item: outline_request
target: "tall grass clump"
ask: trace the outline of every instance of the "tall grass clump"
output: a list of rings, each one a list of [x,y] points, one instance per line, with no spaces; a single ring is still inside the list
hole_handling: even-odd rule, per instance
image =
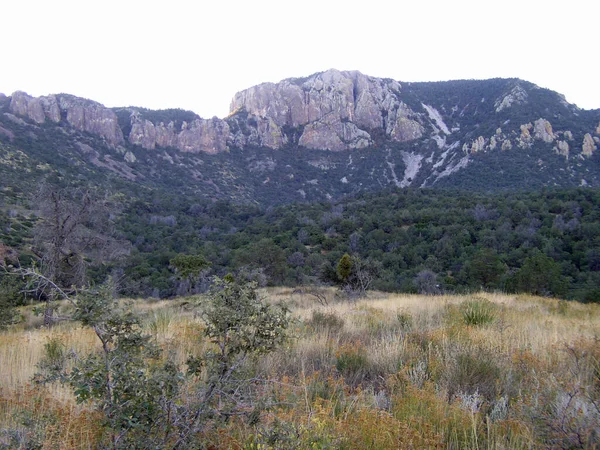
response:
[[[497,317],[498,308],[495,304],[484,298],[475,297],[460,304],[460,310],[464,324],[471,326],[482,326],[494,323]]]

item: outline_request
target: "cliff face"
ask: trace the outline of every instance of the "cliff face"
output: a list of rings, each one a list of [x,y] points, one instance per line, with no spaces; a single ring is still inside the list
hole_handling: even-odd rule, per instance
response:
[[[271,128],[296,128],[304,126],[304,130],[299,139],[298,144],[307,148],[335,150],[343,150],[355,148],[363,148],[372,144],[371,131],[382,130],[389,139],[400,142],[421,138],[424,130],[419,116],[401,101],[401,84],[395,81],[379,79],[367,76],[355,71],[345,72],[330,70],[312,76],[304,80],[292,79],[284,80],[279,83],[265,83],[240,92],[234,96],[230,109],[232,115],[244,111],[258,123],[271,120]],[[263,138],[263,134],[258,132],[259,140]]]
[[[68,95],[53,95],[36,98],[30,96],[23,92],[18,91],[12,94],[9,110],[14,114],[27,118],[40,125],[48,120],[58,124],[62,118],[72,127],[79,131],[90,133],[104,138],[109,145],[114,146],[122,144],[124,140],[122,131],[118,124],[117,117],[113,111],[96,102]]]
[[[229,117],[202,119],[193,113],[178,110],[153,112],[139,108],[111,109],[95,102],[63,94],[35,98],[18,91],[8,98],[1,99],[14,123],[26,118],[34,124],[53,123],[100,137],[112,148],[132,146],[152,151],[163,148],[173,148],[186,153],[221,153],[233,148],[264,147],[277,150],[285,147],[339,152],[376,146],[397,149],[404,160],[420,160],[415,173],[405,173],[404,185],[412,183],[424,170],[430,172],[424,184],[431,184],[467,166],[476,155],[492,151],[508,151],[547,147],[550,153],[581,160],[593,157],[600,143],[600,126],[596,117],[591,124],[582,119],[584,112],[569,104],[560,95],[520,80],[459,81],[439,83],[403,83],[368,76],[356,71],[339,71],[333,69],[304,78],[287,79],[277,83],[264,83],[237,93],[232,100]],[[402,178],[394,172],[387,175],[391,181]],[[12,133],[4,126],[2,134],[11,138]]]

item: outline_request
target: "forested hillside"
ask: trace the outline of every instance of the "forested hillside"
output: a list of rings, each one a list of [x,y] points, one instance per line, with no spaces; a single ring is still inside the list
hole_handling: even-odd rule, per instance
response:
[[[375,275],[372,287],[380,290],[425,293],[460,292],[480,289],[525,292],[594,301],[600,301],[600,191],[582,188],[571,190],[547,190],[537,193],[478,194],[458,191],[388,189],[375,194],[361,194],[333,202],[290,205],[266,208],[223,201],[213,202],[185,195],[169,195],[159,191],[140,192],[135,200],[120,196],[104,196],[104,204],[113,203],[113,237],[127,243],[127,251],[116,260],[88,261],[94,277],[99,281],[109,273],[118,275],[121,291],[124,295],[166,297],[205,289],[210,276],[240,271],[271,285],[338,284],[337,266],[344,253],[367,263]],[[6,204],[0,215],[2,226],[1,242],[20,251],[22,264],[34,256],[31,250],[33,231],[40,219],[18,205]],[[203,256],[212,265],[193,280],[177,279],[171,260],[178,254]],[[68,201],[78,202],[78,196]]]

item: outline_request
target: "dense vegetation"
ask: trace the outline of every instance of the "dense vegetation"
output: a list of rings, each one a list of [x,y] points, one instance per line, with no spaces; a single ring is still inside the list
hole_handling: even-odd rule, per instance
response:
[[[382,267],[373,287],[389,291],[424,292],[433,285],[445,292],[485,289],[512,291],[526,291],[542,295],[556,295],[590,301],[600,300],[600,192],[586,189],[495,195],[478,195],[470,193],[395,189],[376,194],[364,194],[333,203],[285,206],[266,210],[223,202],[196,202],[190,205],[185,199],[173,197],[132,204],[119,226],[134,246],[124,268],[126,278],[137,283],[128,286],[131,293],[157,291],[161,296],[174,294],[169,262],[177,253],[202,254],[212,263],[212,271],[220,275],[243,267],[262,268],[270,284],[303,285],[317,282],[336,283],[331,273],[344,253],[380,262]],[[427,270],[435,278],[427,285],[419,284],[419,278]]]
[[[336,284],[340,281],[335,269],[345,253],[361,260],[377,262],[379,268],[372,286],[380,290],[423,293],[462,292],[479,289],[524,292],[593,301],[600,301],[600,194],[596,189],[571,190],[549,190],[538,193],[512,193],[488,195],[449,191],[391,189],[375,194],[361,194],[336,202],[290,205],[266,209],[224,201],[213,202],[184,195],[144,194],[132,201],[119,197],[126,205],[119,214],[115,229],[119,237],[132,243],[129,254],[121,259],[92,266],[94,277],[99,280],[112,272],[120,282],[120,289],[126,295],[166,297],[187,292],[200,292],[207,288],[206,280],[214,274],[223,276],[229,272],[254,272],[254,279],[274,285]],[[28,260],[28,246],[36,218],[11,207],[0,210],[1,242],[23,250],[22,262]],[[198,272],[193,280],[177,277],[171,262],[178,254],[203,256],[212,265]]]

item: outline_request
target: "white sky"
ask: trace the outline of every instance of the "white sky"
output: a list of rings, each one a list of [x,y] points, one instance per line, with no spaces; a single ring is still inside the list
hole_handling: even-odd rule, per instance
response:
[[[226,116],[232,96],[238,91],[262,82],[304,76],[331,68],[361,71],[365,74],[405,81],[426,81],[518,77],[564,94],[568,101],[586,109],[600,108],[600,91],[598,87],[600,2],[596,0],[545,1],[533,0],[476,1],[464,0],[277,0],[192,0],[101,0],[3,0],[0,9],[0,91],[8,95],[19,89],[36,96],[63,92],[95,100],[108,106],[139,106],[153,109],[176,108],[190,109],[203,117]]]

